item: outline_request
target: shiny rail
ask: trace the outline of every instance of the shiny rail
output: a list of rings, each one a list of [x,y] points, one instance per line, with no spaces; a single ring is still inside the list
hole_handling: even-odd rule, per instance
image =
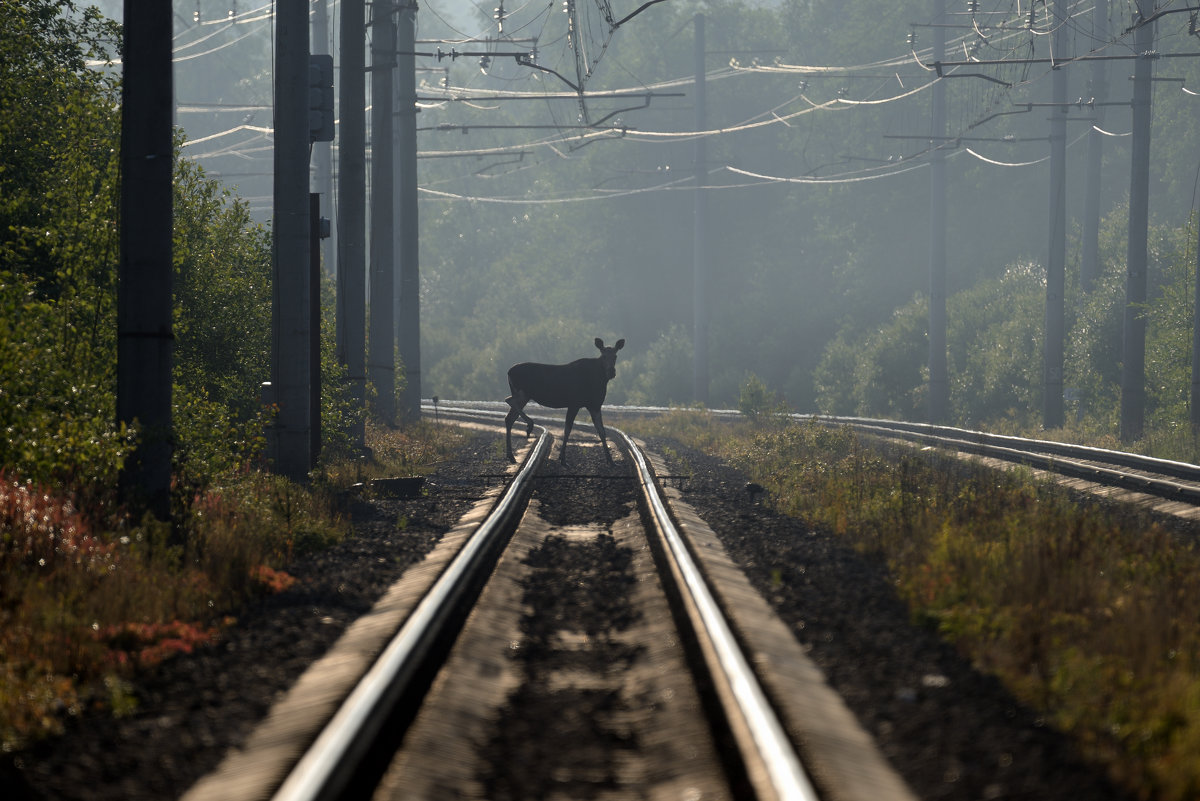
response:
[[[609,428],[624,444],[635,465],[641,490],[670,575],[686,612],[688,633],[701,642],[700,650],[705,656],[707,672],[714,685],[728,726],[738,746],[741,761],[760,801],[815,801],[818,797],[784,728],[766,696],[679,531],[675,527],[645,455],[625,432]]]
[[[1053,441],[994,434],[947,426],[861,418],[794,415],[798,419],[833,425],[847,425],[859,430],[1019,463],[1047,471],[1200,506],[1200,466],[1125,452]]]
[[[490,513],[414,611],[297,763],[273,796],[276,801],[314,801],[337,798],[353,777],[371,744],[436,640],[446,635],[446,628],[462,624],[454,612],[466,595],[476,589],[495,563],[504,543],[500,541],[511,530],[526,504],[535,474],[549,452],[552,438],[543,429],[514,479]]]

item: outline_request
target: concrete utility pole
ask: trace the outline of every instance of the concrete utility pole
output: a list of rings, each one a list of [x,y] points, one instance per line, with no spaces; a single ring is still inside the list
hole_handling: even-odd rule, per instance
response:
[[[695,143],[694,181],[695,185],[694,204],[693,265],[693,355],[694,401],[707,406],[709,395],[709,362],[708,345],[709,323],[708,280],[709,271],[707,234],[708,224],[707,161],[706,137],[700,134]],[[707,129],[705,62],[706,48],[705,15],[697,13],[694,18],[695,127],[698,132]]]
[[[308,111],[309,33],[308,3],[280,3],[276,11],[276,30],[274,120],[273,329],[272,390],[278,413],[273,430],[273,460],[280,474],[296,479],[305,479],[314,465],[311,443],[313,410],[311,400],[311,326],[309,186],[309,115]]]
[[[1098,249],[1098,234],[1099,230],[1102,156],[1104,136],[1097,128],[1104,120],[1104,104],[1107,99],[1107,62],[1097,59],[1091,63],[1090,94],[1094,101],[1093,110],[1094,122],[1088,134],[1086,161],[1085,193],[1081,250],[1081,290],[1085,293],[1090,293],[1100,273]],[[1093,40],[1097,42],[1108,41],[1108,0],[1096,0],[1093,9]]]
[[[338,257],[336,313],[338,359],[346,368],[352,398],[356,409],[363,409],[366,396],[365,331],[366,285],[365,228],[365,31],[364,0],[341,0],[340,62],[339,193],[336,220]],[[352,441],[360,450],[364,445],[364,429],[361,419],[351,434]]]
[[[309,356],[310,368],[310,384],[309,389],[311,416],[310,425],[310,458],[314,464],[319,457],[321,448],[321,366],[320,339],[321,307],[319,302],[322,262],[320,227],[321,213],[321,195],[312,191],[309,196],[309,236],[310,326],[309,330],[310,340]]]
[[[1193,282],[1194,288],[1193,325],[1191,378],[1191,396],[1190,419],[1194,434],[1200,431],[1200,215],[1196,217],[1197,233],[1197,251],[1196,255],[1197,277]]]
[[[946,274],[947,270],[946,243],[947,216],[945,155],[942,146],[945,141],[946,117],[945,81],[939,78],[932,87],[931,105],[930,172],[931,177],[930,208],[929,339],[929,396],[928,405],[929,423],[944,423],[949,412],[949,390],[947,352]],[[946,53],[945,0],[933,0],[933,57],[936,62],[944,61]]]
[[[1146,300],[1151,109],[1154,36],[1153,23],[1146,23],[1154,11],[1154,0],[1138,0],[1134,37],[1135,65],[1132,114],[1131,174],[1126,287],[1123,336],[1123,361],[1121,387],[1120,439],[1127,444],[1143,437],[1145,398],[1145,344],[1146,326],[1144,305]]]
[[[393,243],[393,149],[392,123],[393,74],[396,64],[395,32],[392,0],[376,1],[372,6],[372,62],[371,85],[372,107],[371,124],[370,323],[368,353],[369,376],[376,390],[375,413],[388,425],[394,424],[396,416],[395,378],[395,355],[393,323],[394,254]]]
[[[397,29],[396,112],[396,128],[395,201],[399,225],[395,233],[395,247],[400,279],[397,289],[397,348],[405,374],[399,413],[403,421],[416,421],[420,416],[421,390],[418,201],[417,149],[416,116],[417,112],[415,54],[417,0],[408,0],[400,6]]]
[[[320,194],[320,217],[327,220],[333,220],[333,185],[332,142],[318,141],[312,145],[312,156],[316,170],[312,190]],[[327,0],[315,0],[312,21],[312,32],[310,50],[313,54],[331,54]],[[321,240],[321,259],[324,270],[332,275],[335,269],[336,238],[337,234],[335,226],[330,225],[329,235]]]
[[[127,458],[120,477],[122,494],[137,507],[148,509],[161,521],[170,518],[170,486],[173,445],[172,398],[173,331],[172,326],[173,136],[172,5],[154,0],[124,0],[125,40],[122,99],[120,256],[118,297],[117,420],[141,427],[136,450]]]
[[[1067,76],[1063,67],[1054,65],[1052,77],[1052,104],[1050,108],[1050,180],[1049,239],[1045,315],[1043,425],[1047,430],[1063,426],[1063,375],[1065,323],[1066,185],[1066,107]],[[1067,59],[1067,27],[1063,22],[1068,16],[1064,0],[1054,0],[1052,18],[1054,29],[1051,46],[1053,61]]]

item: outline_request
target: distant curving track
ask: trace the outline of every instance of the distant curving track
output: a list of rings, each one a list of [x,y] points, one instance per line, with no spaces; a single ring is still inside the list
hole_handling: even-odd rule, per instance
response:
[[[1136,492],[1200,508],[1200,466],[1126,452],[1045,440],[994,434],[949,426],[844,416],[793,414],[790,419],[832,426],[847,426],[866,434],[908,441],[931,447],[1024,465],[1051,473]],[[455,402],[441,405],[439,414],[500,412],[505,404],[488,402]],[[671,411],[665,407],[619,406],[606,408],[606,413],[614,419],[630,415],[658,415]],[[734,410],[714,410],[710,413],[720,418],[737,419],[742,414]]]
[[[953,427],[849,417],[812,416],[805,419],[836,425],[849,425],[860,431],[913,441],[936,447],[1019,463],[1050,472],[1200,506],[1200,466],[1125,452],[1044,440],[992,434]]]
[[[574,443],[570,470],[549,459],[554,438],[542,429],[527,443],[505,489],[470,532],[374,662],[268,794],[279,801],[349,798],[644,798],[885,801],[914,798],[790,636],[720,549],[715,537],[688,508],[658,485],[652,458],[623,432],[613,431],[618,450],[615,466],[606,464],[597,446]],[[241,797],[234,782],[198,788],[190,798]],[[455,415],[495,423],[495,413],[458,411]]]
[[[666,467],[612,427],[616,465],[608,465],[590,438],[573,445],[570,469],[550,458],[554,440],[544,429],[528,442],[495,491],[452,531],[416,574],[403,577],[409,600],[382,599],[378,607],[404,607],[386,621],[363,620],[363,629],[389,628],[378,645],[350,647],[373,655],[345,692],[321,694],[330,676],[347,671],[344,653],[329,660],[299,700],[270,717],[274,722],[224,770],[193,788],[184,799],[481,798],[572,798],[805,799],[883,801],[915,797],[783,623],[725,553],[720,541],[673,488],[660,486]],[[1109,451],[933,426],[854,418],[796,416],[796,420],[854,428],[872,435],[1018,463],[1196,506],[1200,479],[1194,466]],[[425,408],[432,417],[494,429],[503,422],[504,404],[439,403]],[[662,414],[666,409],[611,407],[610,417]],[[554,431],[562,419],[542,418]]]

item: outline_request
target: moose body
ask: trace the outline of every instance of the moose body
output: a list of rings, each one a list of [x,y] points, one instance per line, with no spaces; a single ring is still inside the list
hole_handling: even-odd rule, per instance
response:
[[[531,435],[534,423],[524,412],[525,405],[531,401],[550,408],[565,408],[567,412],[560,459],[566,464],[566,446],[576,415],[581,407],[588,410],[608,460],[612,461],[601,416],[601,407],[606,395],[608,381],[615,377],[616,354],[624,345],[624,338],[607,348],[600,337],[593,341],[601,353],[598,357],[582,358],[569,363],[556,365],[527,362],[516,364],[508,370],[508,378],[511,394],[506,400],[511,409],[505,417],[507,454],[510,461],[515,461],[511,445],[511,428],[519,416],[527,425],[526,436]]]

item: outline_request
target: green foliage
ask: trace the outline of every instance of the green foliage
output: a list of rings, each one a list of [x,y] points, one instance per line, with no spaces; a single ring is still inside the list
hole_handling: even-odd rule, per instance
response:
[[[787,404],[778,394],[772,391],[754,374],[750,373],[745,380],[739,397],[738,408],[741,413],[750,418],[756,418],[781,415],[787,413]]]
[[[627,365],[618,364],[618,377],[631,376],[629,380],[619,382],[629,387],[625,402],[630,404],[651,405],[679,405],[688,403],[693,395],[693,355],[691,332],[679,324],[661,333],[658,339],[640,356],[630,358]],[[611,392],[609,397],[616,396],[617,392]]]
[[[91,11],[74,15],[71,3],[39,0],[27,3],[4,2],[5,21],[0,29],[0,166],[0,422],[6,433],[0,445],[0,464],[43,482],[111,481],[130,443],[128,432],[114,427],[114,404],[108,386],[113,379],[115,327],[108,324],[115,312],[117,135],[119,122],[113,113],[115,90],[108,78],[84,67],[87,58],[101,56],[119,40],[118,31]]]
[[[227,405],[211,399],[203,388],[191,390],[177,387],[173,401],[173,420],[176,436],[175,465],[177,480],[189,487],[195,488],[261,465],[266,445],[265,430],[270,418],[265,408],[248,417],[240,417]]]
[[[80,13],[66,0],[5,1],[2,5],[5,24],[0,25],[0,128],[0,265],[34,279],[40,296],[57,299],[79,293],[88,284],[112,285],[116,254],[110,240],[113,231],[119,116],[114,114],[117,89],[107,76],[84,66],[88,58],[103,57],[117,46],[120,30],[91,10]]]
[[[1040,266],[1028,263],[1011,265],[998,279],[983,282],[948,299],[948,367],[950,375],[951,410],[955,420],[963,425],[980,426],[996,423],[1000,419],[1028,425],[1041,410],[1044,336],[1045,275]]]
[[[925,412],[925,387],[928,353],[926,338],[928,312],[926,299],[919,298],[897,310],[888,323],[864,336],[851,329],[844,329],[827,349],[815,373],[818,408],[824,413],[921,419]]]
[[[1045,287],[1044,270],[1037,264],[1019,261],[998,276],[948,297],[948,365],[950,374],[952,420],[958,424],[1020,431],[1038,428],[1042,406]],[[1156,227],[1151,230],[1148,300],[1143,312],[1147,317],[1146,360],[1147,419],[1154,438],[1145,445],[1161,452],[1168,441],[1185,445],[1171,449],[1173,458],[1196,459],[1188,431],[1195,268],[1194,225],[1181,228]],[[819,409],[827,413],[922,419],[926,413],[920,401],[927,383],[927,300],[920,297],[896,312],[889,324],[867,335],[846,327],[828,346],[816,373]],[[1127,212],[1119,208],[1106,219],[1101,239],[1103,269],[1091,292],[1067,307],[1064,379],[1073,426],[1094,438],[1116,436],[1120,403],[1125,287],[1123,227]]]
[[[175,232],[173,242],[175,311],[174,315],[175,351],[173,412],[176,436],[175,466],[187,487],[201,486],[258,463],[265,447],[266,412],[261,405],[259,386],[270,377],[271,252],[268,233],[250,219],[247,204],[232,197],[191,162],[178,158],[174,190]]]
[[[1195,277],[1195,224],[1180,228],[1156,226],[1149,231],[1147,305],[1142,311],[1147,315],[1146,359],[1147,417],[1153,428],[1177,427],[1188,419],[1191,352],[1192,296]],[[1120,208],[1106,219],[1101,232],[1102,271],[1091,293],[1086,296],[1075,327],[1069,331],[1066,364],[1066,382],[1079,390],[1081,414],[1092,428],[1115,433],[1118,427],[1126,282],[1124,229],[1127,211]]]
[[[112,424],[115,416],[113,396],[96,379],[111,377],[88,375],[93,372],[72,359],[63,335],[67,325],[63,319],[63,302],[55,303],[39,300],[31,280],[0,272],[0,426],[5,434],[0,439],[0,465],[38,482],[76,484],[80,482],[112,483],[131,444],[130,433]]]
[[[176,355],[175,381],[185,394],[200,394],[231,409],[239,417],[253,416],[259,407],[259,384],[270,379],[271,293],[271,256],[269,232],[251,220],[247,203],[236,199],[191,162],[178,158],[175,176],[175,233],[173,241]]]

